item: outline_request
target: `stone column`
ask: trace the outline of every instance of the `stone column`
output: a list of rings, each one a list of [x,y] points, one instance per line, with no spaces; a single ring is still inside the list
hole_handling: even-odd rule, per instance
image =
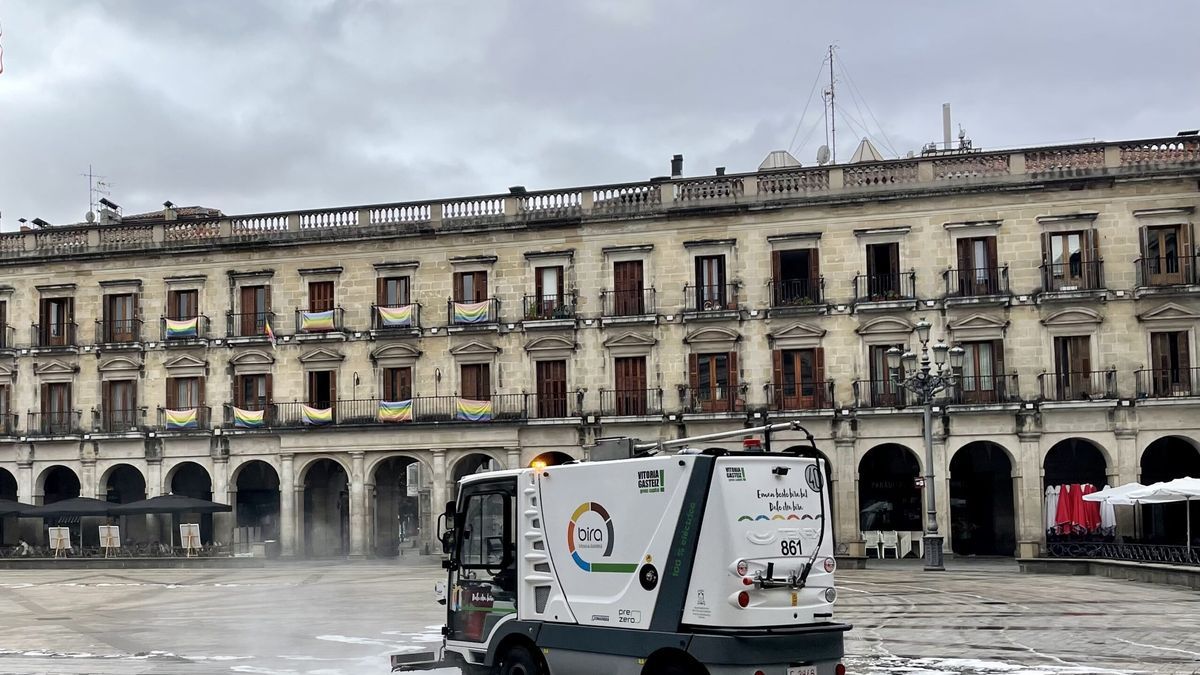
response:
[[[287,558],[295,557],[297,552],[296,541],[297,528],[296,523],[296,488],[294,478],[294,454],[286,453],[280,455],[281,462],[280,475],[280,493],[279,532],[282,557]]]
[[[436,539],[438,518],[443,513],[447,497],[447,482],[446,451],[442,449],[432,449],[433,459],[433,474],[431,478],[432,504],[429,527],[434,539],[434,549],[441,551]]]
[[[350,557],[355,558],[363,558],[366,554],[365,542],[366,538],[366,506],[364,478],[364,452],[360,451],[350,452],[352,466],[349,478],[350,484],[349,506],[350,510]]]
[[[213,500],[235,505],[236,491],[229,488],[228,460],[226,457],[213,457]],[[234,512],[213,514],[213,538],[215,542],[231,545],[233,540]]]
[[[506,456],[506,469],[524,468],[521,460],[521,453],[520,448],[505,448]]]
[[[163,478],[161,454],[155,453],[147,453],[146,498],[156,497],[164,494],[163,487]],[[169,544],[172,540],[171,532],[163,533],[163,522],[171,522],[170,516],[164,515],[149,514],[145,516],[147,530],[159,543]]]
[[[1017,509],[1017,556],[1021,558],[1039,557],[1046,544],[1044,504],[1043,469],[1041,462],[1041,447],[1042,429],[1040,413],[1031,411],[1023,411],[1017,414],[1017,435],[1019,442],[1018,466],[1013,471],[1021,470],[1021,480],[1014,482],[1014,498]]]
[[[1137,430],[1128,425],[1123,428],[1119,427],[1114,431],[1116,441],[1113,460],[1117,465],[1108,467],[1108,476],[1112,487],[1141,480],[1141,471],[1137,443]],[[1126,507],[1115,509],[1118,521],[1117,528],[1120,535],[1131,538],[1139,534],[1142,525],[1138,520],[1144,507]]]
[[[865,557],[865,541],[859,529],[857,488],[855,454],[855,440],[851,438],[839,438],[835,439],[835,451],[831,461],[832,486],[830,487],[834,521],[834,537],[837,548],[843,550],[850,556]]]
[[[41,505],[43,501],[43,494],[35,494],[35,479],[33,469],[34,445],[30,443],[17,445],[17,473],[18,501],[36,505]],[[18,519],[18,532],[20,537],[31,544],[41,544],[40,526],[36,525],[37,519],[27,519]]]
[[[377,522],[375,484],[372,482],[364,482],[364,500],[365,506],[364,510],[365,524],[365,548],[367,555],[375,555],[377,546],[376,543],[376,535]]]

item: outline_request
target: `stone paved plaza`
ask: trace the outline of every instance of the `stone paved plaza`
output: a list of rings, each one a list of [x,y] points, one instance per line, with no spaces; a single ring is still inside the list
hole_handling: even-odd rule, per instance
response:
[[[0,577],[0,673],[257,673],[263,675],[361,675],[387,672],[387,654],[436,640],[442,614],[430,591],[442,572],[435,567],[373,563],[278,564],[257,570],[4,571]],[[947,573],[933,575],[910,563],[886,563],[865,571],[847,570],[840,577],[839,618],[856,625],[846,641],[850,673],[903,673],[907,675],[966,673],[1021,675],[1064,673],[1200,672],[1200,597],[1189,590],[1088,577],[1020,576],[1011,561],[954,563]]]

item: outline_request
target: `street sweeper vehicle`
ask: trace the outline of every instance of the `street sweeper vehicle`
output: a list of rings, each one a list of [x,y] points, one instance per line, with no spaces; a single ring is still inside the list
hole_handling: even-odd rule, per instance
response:
[[[591,449],[589,461],[470,475],[459,483],[458,501],[447,504],[441,535],[449,578],[441,593],[448,610],[443,643],[435,652],[393,654],[393,671],[417,671],[456,666],[469,675],[843,675],[843,635],[850,627],[831,620],[836,596],[829,493],[823,461],[792,452],[766,452],[755,435],[785,430],[808,432],[794,422],[642,445],[631,439],[604,440]],[[708,440],[745,437],[741,450],[692,449]]]

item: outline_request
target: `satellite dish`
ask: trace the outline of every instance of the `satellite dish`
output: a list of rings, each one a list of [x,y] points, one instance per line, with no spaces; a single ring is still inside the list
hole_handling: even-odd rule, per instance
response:
[[[817,152],[816,160],[819,165],[824,165],[828,163],[830,159],[830,148],[826,145],[822,145]]]
[[[95,213],[90,210],[85,214],[85,219],[87,223],[93,223],[95,220]]]

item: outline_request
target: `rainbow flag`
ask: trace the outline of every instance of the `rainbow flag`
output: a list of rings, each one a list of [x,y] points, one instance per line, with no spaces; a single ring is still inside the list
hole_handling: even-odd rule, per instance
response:
[[[402,307],[377,307],[381,325],[388,328],[401,327],[408,327],[412,325],[413,311],[413,305],[407,305]]]
[[[239,408],[235,406],[232,409],[234,420],[234,426],[244,428],[259,428],[265,426],[265,410],[252,411]]]
[[[188,429],[194,429],[198,427],[198,410],[195,408],[178,410],[164,409],[164,416],[167,429],[175,430]]]
[[[379,401],[379,406],[377,416],[378,421],[390,423],[407,422],[413,422],[413,401],[410,399],[402,401]]]
[[[493,405],[491,401],[482,401],[460,398],[456,398],[456,419],[463,421],[491,421],[493,414]]]
[[[194,318],[185,320],[175,320],[167,318],[165,321],[165,331],[167,339],[191,338],[198,336],[198,318]]]
[[[320,425],[331,424],[333,421],[333,408],[316,408],[302,404],[301,409],[302,422],[307,425],[319,426]]]
[[[335,329],[334,310],[326,310],[328,311],[306,312],[301,312],[301,330],[307,332],[317,332],[332,331]]]
[[[489,319],[489,315],[490,301],[485,301],[470,303],[463,303],[457,302],[453,303],[454,324],[471,324],[486,323]]]
[[[275,334],[271,326],[269,318],[265,318],[265,332],[273,348],[275,348],[277,343],[277,339]]]

